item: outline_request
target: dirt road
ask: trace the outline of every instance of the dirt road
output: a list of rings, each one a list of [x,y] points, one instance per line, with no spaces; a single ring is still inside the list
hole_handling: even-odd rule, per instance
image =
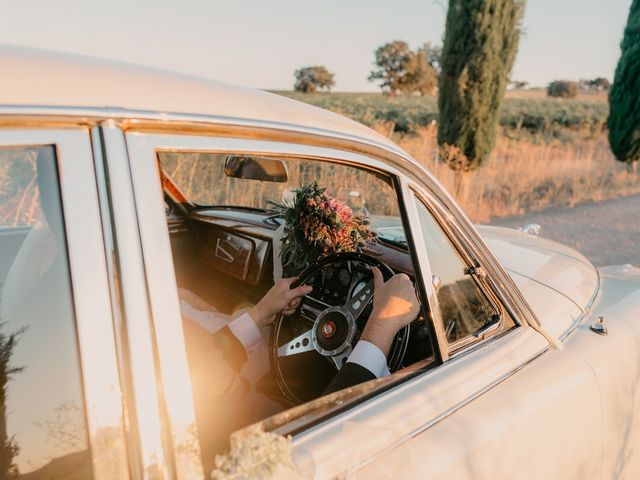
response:
[[[529,223],[541,224],[540,236],[552,239],[575,248],[591,260],[595,265],[632,264],[640,267],[640,195],[593,203],[584,204],[571,208],[552,208],[541,212],[492,220],[489,224],[501,226],[520,227]]]

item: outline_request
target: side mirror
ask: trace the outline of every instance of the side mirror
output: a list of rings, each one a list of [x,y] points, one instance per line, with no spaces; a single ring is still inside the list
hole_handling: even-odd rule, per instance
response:
[[[285,183],[288,179],[288,173],[285,163],[281,160],[257,157],[241,156],[228,156],[225,161],[224,172],[227,177],[264,181]]]

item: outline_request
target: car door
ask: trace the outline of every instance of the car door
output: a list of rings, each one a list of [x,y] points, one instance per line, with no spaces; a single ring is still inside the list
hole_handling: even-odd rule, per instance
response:
[[[430,415],[424,426],[391,451],[377,457],[357,473],[364,478],[374,473],[388,472],[389,477],[463,478],[599,478],[601,470],[601,451],[602,417],[599,387],[592,368],[584,361],[566,350],[552,349],[532,328],[520,325],[490,339],[477,338],[460,331],[460,338],[449,334],[446,339],[449,359],[432,374],[434,383],[425,386],[421,393],[428,402],[446,405],[438,416]],[[433,198],[426,195],[414,197],[421,232],[415,232],[417,245],[423,241],[431,275],[444,276],[443,269],[461,261],[460,243],[456,245],[437,222],[433,212],[437,210]],[[436,311],[443,330],[450,332],[450,322],[460,319],[450,312],[451,295],[436,292],[439,307]],[[489,289],[485,282],[477,282],[483,290]]]
[[[35,128],[36,120],[28,127],[18,128],[20,121],[0,131],[0,260],[3,281],[0,307],[0,477],[59,478],[129,478],[121,395],[102,232],[90,135],[86,128],[67,125],[63,128]]]
[[[160,368],[167,410],[170,418],[174,445],[186,445],[190,448],[173,449],[178,475],[187,478],[194,475],[199,454],[199,444],[193,436],[195,418],[190,396],[191,386],[186,366],[185,343],[177,290],[170,239],[163,201],[163,189],[158,169],[159,153],[168,152],[206,153],[211,152],[257,152],[262,155],[300,156],[340,160],[344,165],[347,161],[360,162],[366,159],[371,169],[385,170],[385,163],[375,159],[318,146],[251,139],[179,134],[157,134],[131,131],[126,134],[126,143],[129,156],[146,273]],[[387,186],[394,193],[395,187]]]

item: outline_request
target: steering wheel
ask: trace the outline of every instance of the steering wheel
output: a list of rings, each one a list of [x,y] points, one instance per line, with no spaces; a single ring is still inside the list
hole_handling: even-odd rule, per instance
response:
[[[281,392],[290,401],[296,404],[319,398],[345,362],[361,335],[371,312],[374,289],[371,267],[379,267],[386,282],[394,274],[393,270],[380,260],[364,253],[341,253],[327,256],[304,270],[292,288],[302,285],[312,285],[314,291],[304,296],[293,314],[288,316],[278,315],[271,330],[269,349],[271,368]],[[396,334],[388,358],[389,371],[395,371],[400,367],[409,342],[409,326],[407,325]]]

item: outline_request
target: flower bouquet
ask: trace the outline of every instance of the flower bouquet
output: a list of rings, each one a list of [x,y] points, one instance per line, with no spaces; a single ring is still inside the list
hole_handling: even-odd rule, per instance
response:
[[[280,204],[269,202],[272,206],[271,213],[285,221],[282,231],[280,255],[284,276],[295,276],[319,258],[335,253],[350,252],[358,252],[375,242],[376,234],[370,228],[369,219],[365,216],[354,213],[348,205],[335,199],[315,182],[294,190],[294,197],[291,202]]]

